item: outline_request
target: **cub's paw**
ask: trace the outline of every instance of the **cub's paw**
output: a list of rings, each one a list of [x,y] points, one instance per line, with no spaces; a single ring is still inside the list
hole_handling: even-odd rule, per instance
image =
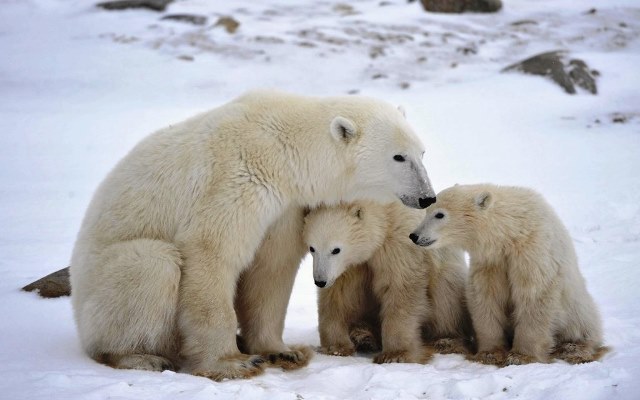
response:
[[[219,382],[228,379],[245,379],[262,374],[265,367],[265,360],[262,356],[238,354],[233,356],[222,358],[208,366],[204,367],[194,368],[193,375],[205,377]]]
[[[295,370],[307,366],[314,353],[310,346],[292,346],[290,351],[271,353],[267,353],[263,355],[266,360],[268,360],[269,366],[279,367],[285,370]]]
[[[398,350],[396,351],[384,351],[373,358],[373,362],[377,364],[398,363],[403,363],[416,362],[416,356],[408,351],[404,350]]]
[[[542,362],[535,357],[515,352],[509,352],[504,362],[504,366],[515,365],[523,365],[531,363]]]
[[[505,351],[500,349],[497,349],[492,351],[482,351],[472,355],[467,355],[467,360],[481,363],[487,365],[493,365],[501,367],[504,366],[507,355]]]
[[[381,346],[380,345],[373,334],[370,329],[362,328],[354,328],[350,333],[350,339],[355,345],[357,351],[367,353],[377,352],[381,350]]]
[[[460,354],[468,354],[469,352],[467,348],[463,339],[457,338],[444,338],[434,341],[431,345],[435,352],[442,354],[453,354],[451,353]]]
[[[356,350],[352,343],[343,345],[340,344],[332,345],[324,347],[320,347],[317,351],[323,354],[335,356],[350,356],[354,354]]]
[[[563,343],[555,348],[552,357],[560,359],[572,364],[586,363],[598,360],[604,354],[610,350],[606,347],[601,347],[594,349],[588,345],[580,343]]]

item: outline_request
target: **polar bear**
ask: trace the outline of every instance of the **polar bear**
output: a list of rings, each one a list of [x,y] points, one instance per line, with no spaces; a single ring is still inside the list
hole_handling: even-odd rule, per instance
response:
[[[489,364],[506,365],[549,361],[552,356],[574,363],[589,362],[599,358],[607,349],[602,347],[602,330],[600,316],[579,269],[573,244],[568,232],[552,208],[538,193],[526,188],[480,184],[476,185],[457,185],[438,193],[436,203],[428,207],[425,219],[411,235],[411,239],[419,245],[434,249],[444,246],[458,245],[470,254],[470,275],[467,298],[477,340],[478,352],[472,359]]]
[[[421,159],[425,149],[399,110],[379,100],[359,96],[309,97],[266,90],[251,92],[222,106],[156,132],[145,139],[118,163],[98,188],[88,208],[73,251],[70,270],[74,313],[82,346],[91,357],[114,367],[156,370],[172,368],[217,380],[249,377],[263,372],[265,359],[281,358],[293,367],[306,364],[305,352],[287,347],[281,339],[285,313],[298,263],[304,252],[301,242],[304,207],[355,199],[372,199],[383,201],[399,198],[409,207],[424,208],[436,199]],[[240,354],[236,341],[238,323],[247,349],[252,354]]]
[[[319,288],[319,328],[322,352],[334,355],[351,355],[357,350],[377,350],[381,338],[382,350],[373,360],[377,363],[400,362],[425,362],[430,358],[433,348],[423,348],[421,334],[441,352],[464,352],[465,340],[470,337],[470,321],[464,299],[467,268],[462,250],[444,248],[431,251],[416,247],[407,236],[425,215],[422,211],[405,207],[399,202],[384,204],[367,201],[358,201],[350,203],[313,209],[306,218],[303,237],[313,257],[313,274],[315,283]]]

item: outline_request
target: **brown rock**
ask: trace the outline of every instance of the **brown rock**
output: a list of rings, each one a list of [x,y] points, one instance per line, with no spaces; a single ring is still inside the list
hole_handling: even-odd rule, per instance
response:
[[[502,8],[502,0],[421,0],[424,9],[430,12],[453,13],[461,13],[466,11],[475,12],[496,12]]]
[[[214,26],[221,26],[230,34],[234,34],[240,25],[240,23],[232,17],[226,16],[222,17],[220,17]]]
[[[161,12],[165,10],[167,5],[173,2],[173,0],[117,0],[115,1],[108,1],[96,4],[99,7],[108,10],[119,10],[140,8],[144,8],[149,9],[155,11]]]
[[[560,50],[539,54],[504,68],[501,72],[517,71],[529,74],[543,76],[549,78],[563,88],[566,93],[575,95],[577,86],[588,91],[593,94],[597,94],[597,88],[595,79],[598,74],[594,71],[591,71],[583,60],[575,59],[567,60],[567,52]]]
[[[48,275],[23,287],[22,290],[30,292],[35,290],[41,297],[50,298],[55,298],[63,296],[69,296],[71,292],[69,277],[69,267],[62,269]]]

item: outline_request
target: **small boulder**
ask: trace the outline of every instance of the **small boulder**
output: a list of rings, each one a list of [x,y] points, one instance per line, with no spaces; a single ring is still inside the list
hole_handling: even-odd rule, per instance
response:
[[[425,10],[430,12],[451,13],[461,13],[466,11],[471,12],[494,12],[499,11],[502,7],[502,0],[421,0],[422,5]]]
[[[527,74],[543,76],[549,78],[561,87],[567,94],[575,94],[577,86],[593,94],[597,94],[597,89],[596,80],[597,72],[589,69],[587,65],[583,60],[577,59],[569,59],[567,51],[559,50],[539,54],[504,68],[502,72],[518,71]]]
[[[104,9],[109,10],[120,10],[140,8],[144,8],[155,11],[161,12],[165,10],[167,5],[173,2],[173,0],[116,0],[114,1],[109,1],[98,3],[97,6]]]
[[[68,267],[50,274],[23,287],[22,290],[30,292],[35,290],[41,297],[48,298],[55,298],[63,296],[69,296],[71,292],[69,277],[69,269]]]

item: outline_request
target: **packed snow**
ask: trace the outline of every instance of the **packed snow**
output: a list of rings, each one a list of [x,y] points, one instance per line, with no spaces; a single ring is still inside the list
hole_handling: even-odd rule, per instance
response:
[[[449,15],[424,13],[418,2],[364,0],[347,2],[278,0],[213,2],[194,0],[175,1],[163,14],[146,10],[104,11],[88,0],[0,0],[0,273],[0,399],[200,399],[253,398],[276,399],[632,399],[640,396],[640,318],[640,4],[635,0],[582,1],[560,0],[506,0],[500,13]],[[88,359],[79,346],[69,298],[46,299],[18,290],[27,283],[67,265],[79,225],[94,189],[113,165],[141,138],[157,129],[223,103],[251,88],[272,87],[313,95],[360,93],[405,106],[408,118],[427,146],[425,162],[436,190],[458,183],[488,182],[529,186],[541,192],[556,209],[572,234],[588,286],[603,315],[606,344],[613,348],[601,361],[577,366],[559,362],[499,368],[470,363],[458,355],[437,355],[430,364],[375,365],[367,355],[345,358],[316,355],[308,367],[290,373],[272,368],[252,380],[216,382],[182,373],[115,370]],[[540,52],[563,49],[599,72],[597,96],[584,92],[569,96],[547,78],[500,72],[501,68]],[[301,266],[287,313],[285,342],[319,345],[315,289],[308,257]],[[159,19],[166,14],[194,13],[209,18],[203,26]],[[220,16],[231,16],[241,24],[234,34],[215,24]]]

